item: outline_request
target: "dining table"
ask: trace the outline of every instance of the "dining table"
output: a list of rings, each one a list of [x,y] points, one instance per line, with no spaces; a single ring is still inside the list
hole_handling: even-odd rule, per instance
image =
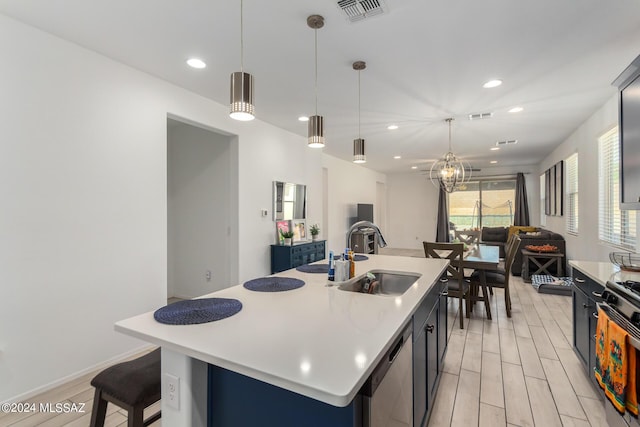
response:
[[[486,272],[499,270],[499,247],[490,245],[475,244],[469,245],[463,256],[462,265],[463,269],[472,269],[478,271],[480,280],[479,286],[482,288],[483,293],[482,297],[478,297],[478,285],[472,283],[470,294],[471,304],[471,308],[476,301],[484,301],[487,318],[492,319],[491,315],[490,304],[488,298],[488,290],[486,278]]]

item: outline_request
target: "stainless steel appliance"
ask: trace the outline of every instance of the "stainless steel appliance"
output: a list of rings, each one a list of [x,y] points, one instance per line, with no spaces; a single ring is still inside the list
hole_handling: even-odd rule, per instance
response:
[[[363,426],[368,427],[413,427],[413,394],[412,361],[412,342],[411,323],[409,323],[394,342],[363,387]]]
[[[629,335],[630,344],[635,348],[640,350],[640,282],[633,281],[617,282],[608,281],[601,295],[595,294],[594,295],[602,298],[602,302],[598,303],[598,307],[604,311],[610,319],[625,330]],[[612,427],[640,427],[640,422],[628,413],[620,415],[610,402],[605,397],[605,411],[608,424]]]

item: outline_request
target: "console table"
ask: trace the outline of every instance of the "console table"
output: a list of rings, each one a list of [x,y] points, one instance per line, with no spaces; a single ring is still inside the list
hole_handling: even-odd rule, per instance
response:
[[[531,282],[531,276],[537,274],[544,274],[557,277],[563,276],[562,262],[565,254],[558,252],[533,252],[526,249],[521,249],[523,262],[522,275],[523,280],[527,282]],[[554,275],[546,269],[551,266],[556,261],[556,274]],[[535,272],[529,272],[529,260],[538,268]]]
[[[293,245],[271,245],[271,270],[272,274],[279,272],[324,259],[326,257],[325,240],[312,241],[297,243]]]

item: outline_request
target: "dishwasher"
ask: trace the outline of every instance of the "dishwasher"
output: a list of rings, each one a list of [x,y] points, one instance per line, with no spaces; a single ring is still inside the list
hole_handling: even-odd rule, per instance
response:
[[[400,426],[413,427],[413,393],[412,370],[412,344],[411,321],[403,329],[401,334],[395,340],[391,347],[386,353],[365,384],[362,390],[363,398],[363,427],[395,427]]]

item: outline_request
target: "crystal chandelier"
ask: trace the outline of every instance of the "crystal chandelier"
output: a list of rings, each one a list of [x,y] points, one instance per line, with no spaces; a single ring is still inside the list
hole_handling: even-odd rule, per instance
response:
[[[454,118],[448,118],[444,121],[448,122],[449,128],[449,150],[443,158],[434,162],[429,171],[429,176],[432,184],[438,188],[442,187],[447,193],[452,193],[462,185],[468,182],[471,177],[471,170],[460,160],[453,154],[451,146],[451,125]]]

